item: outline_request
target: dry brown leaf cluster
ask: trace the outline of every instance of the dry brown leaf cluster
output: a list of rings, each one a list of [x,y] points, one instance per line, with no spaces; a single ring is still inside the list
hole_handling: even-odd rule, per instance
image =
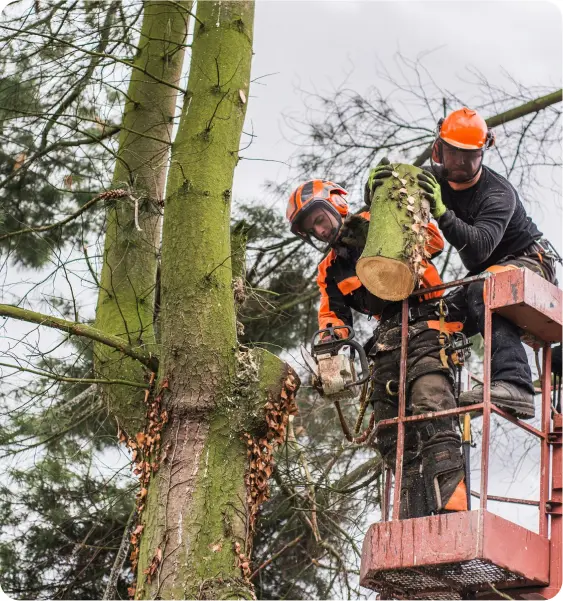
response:
[[[70,175],[66,175],[63,179],[63,183],[65,187],[67,190],[71,190],[73,185],[73,178],[72,174],[68,174]]]
[[[167,378],[163,382],[157,395],[151,394],[155,376],[153,372],[150,378],[149,389],[145,391],[146,416],[144,430],[136,433],[134,437],[130,437],[121,430],[118,431],[119,440],[131,450],[131,454],[134,465],[133,473],[139,477],[140,489],[136,497],[136,507],[137,525],[131,535],[130,540],[132,547],[130,558],[132,570],[135,572],[138,562],[140,539],[145,526],[140,523],[152,474],[157,472],[163,459],[161,452],[161,432],[168,419],[167,411],[162,408],[162,398],[164,391],[169,387]],[[148,568],[144,570],[149,584],[160,563],[163,552],[158,548]],[[135,597],[136,587],[135,583],[127,590],[131,597]]]
[[[251,573],[250,564],[250,560],[248,556],[242,551],[241,546],[239,542],[235,542],[234,545],[235,551],[237,555],[237,563],[242,572],[243,576],[245,580],[249,580]]]
[[[416,279],[420,281],[424,274],[427,264],[427,260],[431,255],[427,248],[427,242],[429,238],[428,227],[430,216],[430,208],[427,200],[421,197],[417,204],[415,196],[410,195],[406,187],[399,188],[400,206],[404,208],[407,214],[412,220],[412,226],[404,226],[408,233],[405,244],[404,251],[404,255]],[[398,173],[393,172],[403,186],[407,185],[407,180],[399,178]],[[414,193],[420,195],[420,190]]]
[[[245,478],[247,493],[248,517],[248,525],[246,545],[246,555],[240,552],[240,544],[238,552],[239,565],[246,579],[250,574],[250,562],[248,558],[251,554],[252,542],[256,519],[261,505],[270,497],[269,480],[274,468],[273,450],[275,445],[284,443],[289,416],[297,414],[297,407],[295,403],[295,394],[299,385],[299,380],[295,372],[289,367],[289,372],[283,384],[279,397],[275,399],[269,398],[264,406],[265,412],[265,419],[268,425],[268,430],[265,436],[260,438],[253,437],[247,433],[243,434],[247,444],[247,453],[249,461],[249,465]]]
[[[162,561],[162,550],[160,546],[157,548],[155,553],[148,568],[144,569],[144,574],[146,574],[146,581],[150,584]]]
[[[25,152],[20,152],[15,158],[13,167],[13,171],[15,171],[21,168],[25,162],[27,156]]]

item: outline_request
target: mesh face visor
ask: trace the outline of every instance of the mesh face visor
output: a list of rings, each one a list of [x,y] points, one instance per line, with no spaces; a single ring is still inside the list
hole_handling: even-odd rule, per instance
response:
[[[440,179],[449,181],[455,183],[464,183],[469,181],[475,177],[481,167],[484,153],[485,147],[477,149],[465,149],[459,148],[450,144],[441,138],[437,138],[433,145],[431,159],[431,166],[436,176]]]

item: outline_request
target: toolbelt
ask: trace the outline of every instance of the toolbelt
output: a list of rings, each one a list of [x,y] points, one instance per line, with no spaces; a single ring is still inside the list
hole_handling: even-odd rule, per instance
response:
[[[538,258],[541,267],[544,273],[545,278],[552,283],[557,283],[555,273],[555,263],[558,262],[563,265],[563,259],[548,239],[543,238],[533,242],[528,248],[527,248],[516,256],[514,258],[518,259],[518,256],[527,257]]]
[[[447,297],[435,300],[420,303],[415,300],[416,304],[412,304],[409,300],[408,319],[409,325],[422,321],[433,322],[443,317],[449,324],[458,320],[450,317],[449,304]],[[388,330],[401,325],[401,321],[402,310],[401,303],[395,303],[385,308],[381,315],[378,331]],[[436,329],[433,324],[428,326],[435,330]]]
[[[494,265],[500,265],[511,264],[515,267],[525,267],[539,274],[551,283],[557,285],[555,262],[563,263],[562,258],[548,239],[544,238],[535,241],[524,249],[513,254],[507,255],[496,261]],[[471,272],[467,275],[476,275],[476,272]],[[487,271],[492,269],[488,267]]]
[[[468,358],[470,344],[462,332],[463,323],[457,319],[457,312],[455,304],[452,305],[454,316],[450,316],[447,299],[442,298],[409,306],[408,317],[409,326],[408,330],[409,348],[420,344],[413,341],[420,336],[429,337],[424,333],[433,330],[437,332],[437,338],[430,336],[429,340],[436,340],[428,346],[429,352],[434,347],[438,352],[443,368],[447,370],[458,371]],[[366,353],[373,357],[379,352],[392,351],[400,348],[402,340],[401,315],[401,303],[393,303],[382,314],[379,326],[364,347]]]

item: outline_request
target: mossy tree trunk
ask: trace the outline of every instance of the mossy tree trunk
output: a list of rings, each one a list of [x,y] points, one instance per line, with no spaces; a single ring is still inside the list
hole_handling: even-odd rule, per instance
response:
[[[393,176],[382,180],[384,184],[376,188],[371,203],[369,232],[364,250],[357,264],[358,277],[370,292],[382,299],[394,301],[405,299],[411,294],[424,270],[423,265],[429,255],[425,249],[427,234],[427,228],[430,216],[428,201],[423,198],[422,192],[417,183],[417,174],[422,172],[419,168],[405,164],[391,164]]]
[[[176,105],[192,2],[182,0],[178,2],[158,1],[145,2],[138,50],[128,89],[112,187],[130,190],[128,199],[117,199],[108,209],[103,264],[100,281],[101,285],[96,312],[96,327],[104,332],[122,337],[133,347],[156,354],[156,344],[153,320],[156,278],[161,232],[162,203],[171,145],[172,128]],[[140,394],[127,387],[113,385],[103,390],[111,412],[115,415],[122,428],[132,436],[141,429],[145,411]],[[105,378],[147,382],[147,370],[138,362],[102,344],[95,344],[95,368],[97,373]]]
[[[280,439],[298,380],[288,367],[271,354],[237,347],[230,234],[231,189],[249,91],[254,9],[254,2],[205,2],[198,3],[186,102],[174,145],[168,180],[162,244],[161,314],[162,352],[156,394],[160,404],[153,413],[163,416],[160,449],[147,489],[139,500],[141,519],[137,531],[142,533],[138,553],[137,598],[191,599],[252,598],[252,586],[248,580],[252,528],[258,506],[267,496],[267,480],[271,472],[271,442]]]

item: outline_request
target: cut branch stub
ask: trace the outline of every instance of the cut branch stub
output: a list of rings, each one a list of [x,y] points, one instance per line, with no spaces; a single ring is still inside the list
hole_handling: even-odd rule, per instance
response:
[[[366,245],[357,265],[357,275],[364,286],[373,294],[381,299],[395,301],[405,299],[411,294],[424,270],[423,265],[427,257],[425,246],[430,215],[428,201],[423,198],[421,190],[418,186],[416,176],[422,172],[419,168],[404,164],[391,164],[393,175],[383,180],[384,184],[378,187],[372,197],[370,223]]]

